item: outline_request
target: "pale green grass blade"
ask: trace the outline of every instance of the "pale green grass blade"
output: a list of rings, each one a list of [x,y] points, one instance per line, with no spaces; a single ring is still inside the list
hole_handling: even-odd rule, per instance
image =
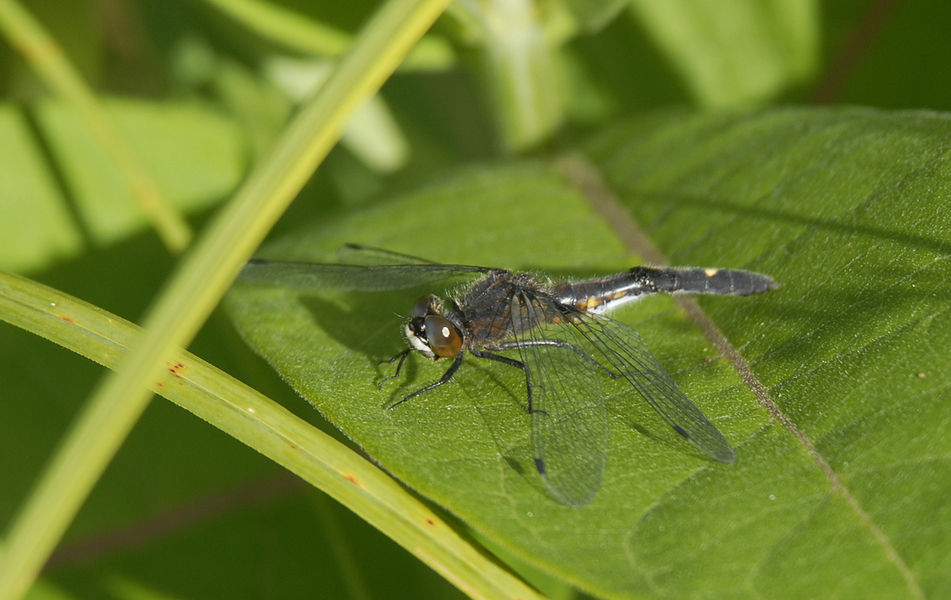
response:
[[[158,376],[162,363],[176,347],[189,342],[236,275],[238,265],[247,258],[336,141],[348,117],[368,97],[376,92],[416,41],[428,29],[444,8],[444,0],[393,0],[382,7],[359,36],[319,94],[293,120],[267,160],[254,170],[231,202],[211,226],[145,318],[145,334],[122,368],[106,380],[90,401],[35,490],[12,525],[0,566],[0,597],[21,598],[110,459],[144,409],[150,396],[147,386]]]
[[[335,57],[345,51],[353,39],[351,35],[324,23],[318,22],[273,3],[259,0],[205,0],[262,37],[288,48],[316,56]],[[410,51],[401,67],[402,69],[439,70],[451,67],[455,61],[454,51],[449,43],[436,35],[427,35]]]
[[[264,396],[189,353],[179,350],[166,363],[150,390],[165,397],[280,464],[351,509],[414,554],[460,588],[486,598],[536,598],[532,590],[458,535],[449,525],[372,463]],[[3,319],[115,370],[142,336],[141,329],[110,313],[25,278],[0,272],[0,313]]]

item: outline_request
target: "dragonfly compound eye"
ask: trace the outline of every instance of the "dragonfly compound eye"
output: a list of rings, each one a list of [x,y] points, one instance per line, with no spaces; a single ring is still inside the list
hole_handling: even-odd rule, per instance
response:
[[[425,318],[425,330],[428,345],[436,356],[444,358],[457,356],[461,350],[462,343],[462,339],[460,335],[449,321],[443,317],[435,315],[430,315]]]
[[[414,318],[420,318],[425,317],[433,312],[433,308],[437,305],[438,301],[433,295],[427,295],[419,298],[414,304],[411,310],[411,316]]]

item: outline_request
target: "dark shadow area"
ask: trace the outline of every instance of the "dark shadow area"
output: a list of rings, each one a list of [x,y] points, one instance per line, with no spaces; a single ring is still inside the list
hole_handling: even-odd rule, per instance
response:
[[[388,360],[407,347],[401,331],[402,326],[418,294],[412,294],[394,298],[391,293],[382,294],[372,293],[348,293],[343,303],[337,303],[313,294],[302,294],[299,298],[300,303],[308,310],[317,325],[338,343],[358,353],[362,354],[375,363]]]
[[[92,245],[80,256],[72,260],[59,263],[41,272],[29,275],[40,282],[70,294],[131,321],[138,321],[173,269],[176,259],[169,255],[153,232],[146,231],[105,247]]]
[[[345,295],[344,308],[340,304],[313,294],[300,295],[299,300],[312,316],[315,324],[339,344],[364,356],[376,371],[376,375],[372,383],[388,394],[388,400],[380,405],[380,409],[387,409],[413,390],[403,391],[414,384],[418,388],[429,382],[421,382],[417,360],[427,360],[420,356],[410,356],[404,361],[398,377],[389,381],[385,380],[395,375],[398,361],[389,362],[392,358],[405,350],[407,345],[401,329],[419,292],[407,293],[349,293]]]

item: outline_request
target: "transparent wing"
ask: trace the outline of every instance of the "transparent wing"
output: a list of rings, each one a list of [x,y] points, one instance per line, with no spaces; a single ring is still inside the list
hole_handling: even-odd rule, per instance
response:
[[[300,290],[373,291],[399,290],[421,286],[452,278],[490,272],[489,268],[461,265],[443,265],[434,263],[416,264],[364,265],[276,261],[254,259],[245,264],[239,276],[242,280],[279,286]]]
[[[337,254],[340,263],[352,265],[426,265],[439,264],[422,258],[374,247],[348,243],[339,248]]]
[[[594,359],[625,377],[643,396],[667,423],[709,457],[720,462],[732,463],[736,460],[735,452],[721,433],[679,388],[656,359],[638,333],[628,325],[609,318],[588,313],[581,313],[571,320],[574,327],[596,350]]]
[[[576,329],[559,324],[557,308],[549,301],[516,295],[509,305],[515,333],[515,344],[528,371],[531,421],[531,439],[536,466],[551,493],[562,503],[575,507],[585,506],[600,488],[605,467],[609,441],[608,415],[595,363],[580,349],[583,340]]]

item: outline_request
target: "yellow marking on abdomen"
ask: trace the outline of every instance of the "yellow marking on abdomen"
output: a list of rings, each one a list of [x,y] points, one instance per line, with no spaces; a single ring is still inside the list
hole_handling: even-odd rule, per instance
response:
[[[579,303],[578,306],[581,310],[590,310],[599,306],[603,304],[603,300],[600,299],[594,296],[590,296]]]

